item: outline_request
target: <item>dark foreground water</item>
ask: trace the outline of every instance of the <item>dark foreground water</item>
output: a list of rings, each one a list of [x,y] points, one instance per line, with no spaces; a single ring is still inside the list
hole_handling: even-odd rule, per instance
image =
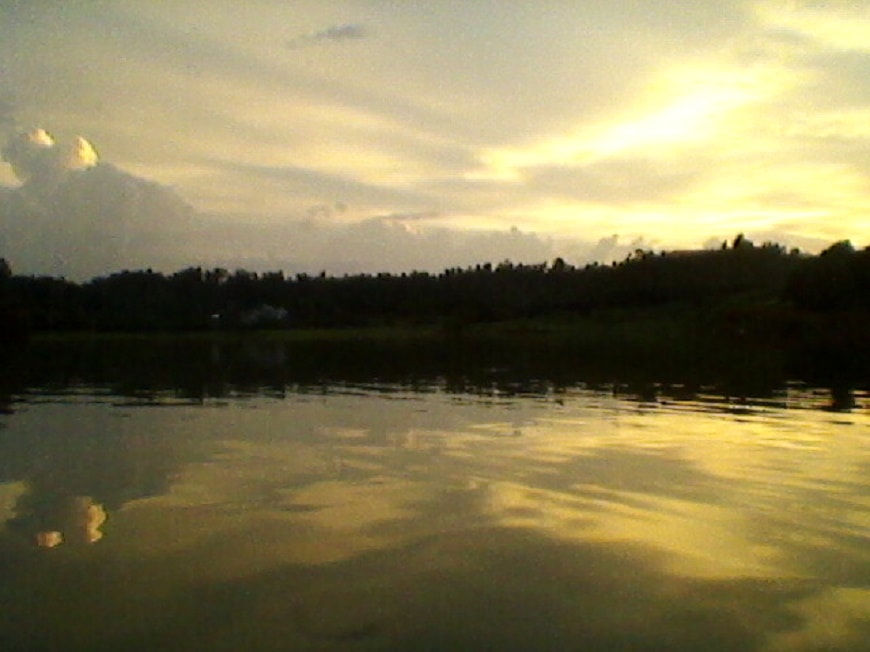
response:
[[[755,395],[728,396],[715,387],[647,383],[638,389],[615,383],[468,384],[436,378],[407,384],[333,380],[314,383],[221,384],[219,391],[125,386],[78,377],[67,369],[64,376],[5,390],[0,426],[0,650],[227,650],[867,650],[870,637],[870,398],[865,391],[790,383]]]

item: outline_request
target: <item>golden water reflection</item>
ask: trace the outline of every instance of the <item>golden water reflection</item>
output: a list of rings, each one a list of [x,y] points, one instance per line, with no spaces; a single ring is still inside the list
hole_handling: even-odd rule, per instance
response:
[[[607,394],[578,391],[558,397],[494,401],[432,393],[295,395],[158,411],[126,406],[122,422],[131,442],[144,427],[163,427],[173,438],[159,437],[160,463],[140,467],[164,474],[161,492],[129,492],[102,527],[107,536],[86,558],[17,557],[26,569],[2,583],[2,597],[50,595],[39,614],[16,608],[0,619],[0,635],[42,637],[72,630],[66,649],[107,649],[122,640],[133,649],[531,649],[643,649],[766,650],[861,649],[870,631],[870,491],[870,413],[862,402],[849,414],[765,406],[733,412],[726,404],[633,403]],[[100,589],[100,595],[60,607],[68,588],[55,583],[86,578]],[[116,407],[88,405],[96,426]],[[30,428],[41,425],[38,405],[30,407]],[[77,504],[96,511],[95,498]],[[8,541],[4,555],[20,555]]]

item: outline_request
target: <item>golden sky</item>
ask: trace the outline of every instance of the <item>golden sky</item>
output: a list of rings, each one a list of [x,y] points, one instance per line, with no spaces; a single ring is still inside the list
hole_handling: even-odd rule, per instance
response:
[[[413,2],[359,1],[150,2],[126,0],[27,2],[0,0],[0,94],[13,108],[17,126],[46,128],[59,140],[83,135],[116,167],[171,187],[200,211],[243,223],[286,223],[310,219],[345,224],[386,217],[408,229],[523,231],[563,241],[594,242],[614,234],[659,248],[693,247],[739,234],[817,249],[839,238],[870,245],[870,4],[863,0],[716,0],[495,2],[478,0]],[[3,169],[0,182],[16,185],[10,170]]]

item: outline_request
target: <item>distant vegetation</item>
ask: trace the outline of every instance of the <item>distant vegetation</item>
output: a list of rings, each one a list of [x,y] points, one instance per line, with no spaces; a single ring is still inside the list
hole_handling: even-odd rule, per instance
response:
[[[803,358],[825,359],[838,366],[864,365],[870,358],[870,247],[856,251],[848,241],[838,242],[815,257],[771,243],[757,246],[740,236],[716,250],[660,252],[638,250],[620,263],[575,267],[560,259],[542,264],[487,263],[435,273],[419,272],[334,277],[302,274],[287,278],[282,272],[255,273],[243,270],[188,268],[169,275],[149,270],[120,272],[79,284],[57,278],[14,275],[5,261],[0,261],[0,305],[2,309],[2,335],[7,341],[28,331],[149,332],[389,328],[455,337],[547,338],[584,343],[589,348],[607,344],[666,355],[715,349],[785,351],[796,365]]]

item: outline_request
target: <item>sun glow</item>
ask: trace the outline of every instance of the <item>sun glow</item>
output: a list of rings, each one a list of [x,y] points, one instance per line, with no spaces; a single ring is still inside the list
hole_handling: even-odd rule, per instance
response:
[[[548,138],[523,146],[486,151],[480,157],[485,169],[472,172],[470,178],[510,181],[521,181],[523,168],[588,165],[603,159],[629,152],[642,157],[657,158],[671,154],[683,147],[712,139],[719,133],[721,126],[730,116],[743,107],[768,96],[777,85],[770,82],[768,71],[718,70],[696,68],[667,73],[649,88],[649,96],[640,109],[627,110],[620,120],[581,125],[572,133]]]
[[[762,3],[756,7],[756,14],[762,22],[774,28],[807,37],[826,45],[845,50],[870,51],[870,4],[847,0],[840,2],[810,2],[794,0],[784,8],[781,3],[773,2]]]

